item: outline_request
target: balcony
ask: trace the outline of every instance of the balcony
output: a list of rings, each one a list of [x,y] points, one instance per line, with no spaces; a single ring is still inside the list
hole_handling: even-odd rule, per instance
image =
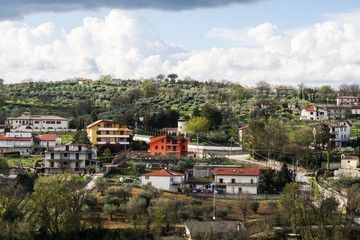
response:
[[[167,150],[165,151],[168,153],[180,153],[181,151]]]
[[[109,131],[119,131],[119,128],[109,128],[105,127],[107,128],[103,127],[100,127],[96,130],[102,131],[100,130]]]
[[[99,145],[108,144],[106,143],[114,144],[129,145],[129,142],[98,142]]]
[[[109,137],[113,137],[124,138],[128,138],[131,136],[129,135],[113,135],[108,134],[104,135],[98,135],[98,137],[105,137],[103,138]]]
[[[180,143],[166,143],[166,146],[180,146]]]
[[[218,186],[257,186],[257,184],[255,181],[254,183],[248,182],[239,182],[235,183],[227,182],[219,183],[221,182],[216,182],[215,185]]]

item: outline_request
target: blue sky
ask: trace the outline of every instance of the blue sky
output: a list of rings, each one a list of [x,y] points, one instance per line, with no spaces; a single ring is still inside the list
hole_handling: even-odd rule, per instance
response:
[[[101,6],[90,6],[85,4],[88,0],[83,0],[84,5],[38,5],[34,6],[25,4],[38,1],[15,0],[13,5],[0,7],[0,12],[6,12],[0,24],[0,32],[4,36],[0,40],[0,60],[6,60],[6,64],[0,64],[0,76],[7,82],[17,82],[28,78],[48,80],[58,80],[74,77],[84,77],[95,78],[102,74],[110,74],[118,78],[148,78],[160,73],[168,74],[174,72],[178,73],[181,77],[189,76],[201,80],[213,79],[217,80],[226,79],[248,85],[264,80],[276,85],[295,85],[300,82],[315,85],[329,84],[335,87],[344,82],[353,82],[359,79],[360,73],[357,69],[360,60],[355,56],[360,46],[357,40],[360,34],[357,22],[360,18],[360,2],[353,0],[336,1],[284,0],[262,0],[243,3],[243,0],[228,0],[229,4],[224,6],[192,6],[189,1],[171,1],[179,5],[165,5],[162,0],[150,1],[145,5],[140,2],[130,6],[123,3],[121,10],[113,10],[111,0]],[[178,11],[178,7],[186,9]]]

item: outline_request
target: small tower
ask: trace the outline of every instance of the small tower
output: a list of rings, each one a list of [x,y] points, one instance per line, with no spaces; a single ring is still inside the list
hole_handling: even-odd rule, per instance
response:
[[[179,118],[178,121],[178,132],[180,133],[184,133],[184,128],[187,121],[185,121],[187,120],[183,118]]]

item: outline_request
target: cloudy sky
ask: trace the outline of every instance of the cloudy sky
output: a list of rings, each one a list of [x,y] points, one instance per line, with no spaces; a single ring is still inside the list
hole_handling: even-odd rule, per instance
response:
[[[103,74],[110,74],[116,78],[149,78],[161,73],[165,74],[176,73],[182,78],[187,76],[202,81],[210,79],[220,80],[225,79],[249,86],[263,80],[275,85],[296,85],[301,82],[314,86],[329,84],[336,87],[342,83],[360,82],[360,0],[221,0],[104,0],[100,1],[90,0],[54,0],[50,1],[38,0],[13,0],[0,5],[0,77],[7,83],[19,82],[25,79],[42,80],[62,80],[67,78],[80,77],[96,79]]]

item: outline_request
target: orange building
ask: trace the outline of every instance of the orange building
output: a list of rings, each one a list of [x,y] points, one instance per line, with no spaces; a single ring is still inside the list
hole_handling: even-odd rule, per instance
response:
[[[162,136],[158,136],[150,138],[150,147],[149,151],[151,156],[161,155],[166,156],[175,155],[179,157],[188,155],[188,145],[189,139],[184,137],[178,136],[174,136],[160,135]]]

